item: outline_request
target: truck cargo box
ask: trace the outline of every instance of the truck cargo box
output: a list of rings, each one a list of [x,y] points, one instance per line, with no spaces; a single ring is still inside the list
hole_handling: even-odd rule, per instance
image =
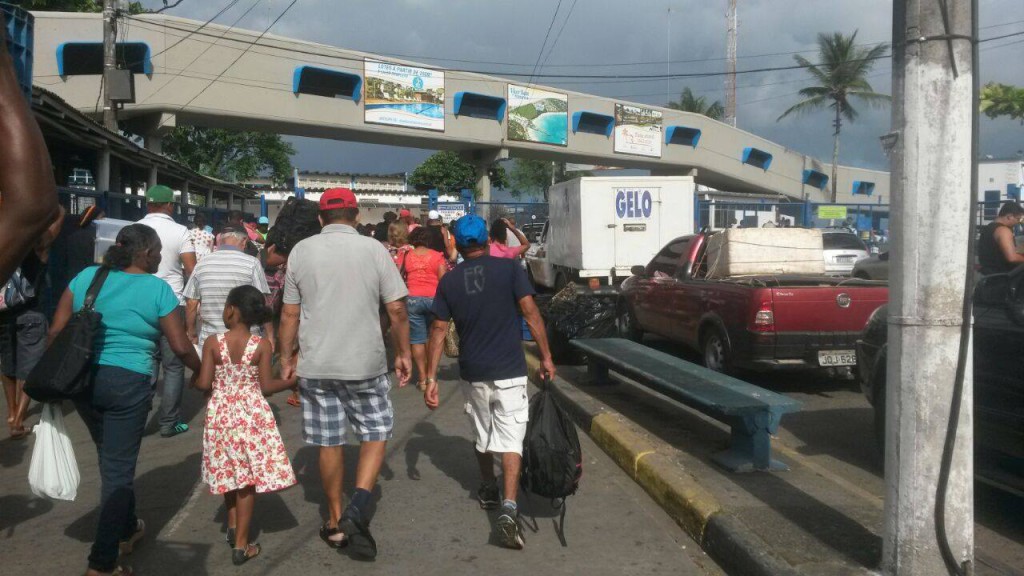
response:
[[[825,273],[822,234],[818,229],[778,228],[733,228],[714,235],[709,239],[707,254],[708,278],[723,278],[737,276],[776,275],[821,275]]]
[[[547,244],[548,259],[552,265],[576,271],[580,277],[628,276],[631,266],[646,264],[666,242],[676,237],[693,232],[694,182],[693,177],[586,177],[556,184],[549,192],[549,232]]]

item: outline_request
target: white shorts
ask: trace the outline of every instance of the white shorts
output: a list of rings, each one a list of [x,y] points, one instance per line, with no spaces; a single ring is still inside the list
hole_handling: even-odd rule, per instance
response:
[[[527,391],[527,376],[513,379],[481,382],[463,382],[463,390],[468,402],[469,412],[475,430],[475,448],[480,453],[511,453],[522,454],[529,413],[529,401]]]

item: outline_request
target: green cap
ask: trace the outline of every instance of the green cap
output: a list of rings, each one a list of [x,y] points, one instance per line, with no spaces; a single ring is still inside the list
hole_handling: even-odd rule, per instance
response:
[[[153,203],[173,203],[175,200],[173,190],[167,186],[163,185],[154,185],[147,190],[145,195],[148,202]]]

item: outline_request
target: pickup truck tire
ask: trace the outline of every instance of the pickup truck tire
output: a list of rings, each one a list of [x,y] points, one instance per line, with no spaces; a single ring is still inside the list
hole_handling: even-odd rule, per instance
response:
[[[705,367],[716,372],[728,374],[732,373],[731,358],[731,352],[727,338],[720,328],[716,327],[712,327],[707,330],[702,339],[702,350],[704,363]]]
[[[643,332],[640,328],[634,313],[626,301],[623,298],[618,307],[617,325],[620,336],[629,340],[640,343],[643,339]]]

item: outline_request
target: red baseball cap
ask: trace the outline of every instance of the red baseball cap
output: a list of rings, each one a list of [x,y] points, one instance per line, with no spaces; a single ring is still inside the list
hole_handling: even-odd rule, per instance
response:
[[[320,211],[347,208],[358,208],[358,203],[354,194],[350,189],[344,188],[332,188],[326,190],[322,195],[319,201],[319,207]]]
[[[412,215],[411,211],[404,208],[400,210],[399,215],[400,218],[411,217]]]

